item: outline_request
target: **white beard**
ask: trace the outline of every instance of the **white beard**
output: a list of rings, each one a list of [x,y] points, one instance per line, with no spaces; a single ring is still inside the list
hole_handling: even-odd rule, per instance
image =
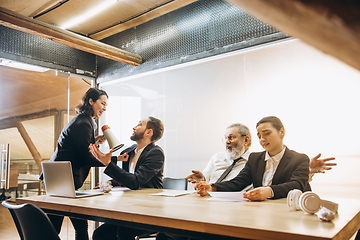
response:
[[[232,151],[231,152],[226,149],[225,154],[226,159],[233,160],[240,158],[244,153],[245,151],[244,152],[244,148],[243,146],[237,147],[235,148],[231,146],[232,147]]]

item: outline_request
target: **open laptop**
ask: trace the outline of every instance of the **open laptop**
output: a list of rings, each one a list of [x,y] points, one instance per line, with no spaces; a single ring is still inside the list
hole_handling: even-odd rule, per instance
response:
[[[78,198],[99,195],[104,194],[98,190],[94,191],[75,191],[73,176],[72,171],[71,162],[67,161],[56,161],[54,162],[42,162],[42,167],[44,179],[45,190],[47,195],[62,197],[73,198]]]

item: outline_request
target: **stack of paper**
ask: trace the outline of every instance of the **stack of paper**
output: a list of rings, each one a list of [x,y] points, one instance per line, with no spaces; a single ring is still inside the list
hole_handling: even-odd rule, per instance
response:
[[[244,191],[240,191],[242,192],[209,192],[211,198],[207,199],[210,201],[245,201],[249,200],[245,198],[243,196]]]

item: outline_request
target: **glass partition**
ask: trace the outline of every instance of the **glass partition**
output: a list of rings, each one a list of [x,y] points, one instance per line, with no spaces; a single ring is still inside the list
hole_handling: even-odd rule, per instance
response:
[[[43,68],[41,72],[20,69],[4,66],[0,68],[0,99],[3,104],[0,107],[0,144],[10,144],[10,188],[2,193],[4,198],[27,196],[33,194],[43,194],[43,188],[39,180],[41,162],[49,160],[54,151],[57,139],[62,129],[66,124],[75,114],[74,108],[80,102],[82,95],[91,87],[92,81],[74,77],[64,77],[56,76],[56,71]],[[91,187],[88,180],[85,185],[85,189]]]
[[[360,88],[360,75],[359,71],[297,40],[292,40],[260,46],[201,60],[162,70],[100,84],[101,87],[109,93],[109,108],[102,120],[113,128],[120,141],[129,145],[134,143],[129,138],[137,121],[150,115],[160,118],[164,123],[165,130],[163,138],[158,143],[165,151],[165,176],[174,177],[184,177],[190,174],[192,169],[203,170],[213,154],[226,150],[221,140],[227,127],[231,124],[239,122],[248,126],[252,134],[252,144],[250,151],[254,152],[263,151],[256,136],[256,124],[262,117],[276,115],[283,121],[286,131],[284,142],[288,148],[307,154],[311,158],[322,152],[322,157],[336,157],[338,165],[329,174],[319,175],[312,182],[313,189],[319,191],[325,186],[353,185],[360,182],[359,176],[355,171],[360,165],[360,153],[356,137],[360,131],[353,123],[360,115],[356,108],[360,100],[358,92]],[[352,175],[347,179],[345,175]],[[350,170],[347,166],[352,166]]]

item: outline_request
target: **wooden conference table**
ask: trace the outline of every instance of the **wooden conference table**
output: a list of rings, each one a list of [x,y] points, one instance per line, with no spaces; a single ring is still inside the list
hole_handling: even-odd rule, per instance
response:
[[[339,203],[339,210],[333,222],[321,222],[316,215],[310,215],[300,211],[293,211],[286,205],[286,199],[270,200],[259,202],[244,201],[240,202],[227,202],[207,201],[208,197],[201,197],[194,193],[176,197],[154,196],[150,194],[173,190],[149,189],[143,189],[134,191],[121,191],[117,190],[103,195],[77,199],[54,197],[43,195],[16,199],[17,204],[28,203],[35,204],[46,212],[98,221],[113,223],[134,227],[163,231],[209,239],[230,239],[234,238],[265,239],[349,239],[360,228],[360,201],[353,199],[330,199]]]

